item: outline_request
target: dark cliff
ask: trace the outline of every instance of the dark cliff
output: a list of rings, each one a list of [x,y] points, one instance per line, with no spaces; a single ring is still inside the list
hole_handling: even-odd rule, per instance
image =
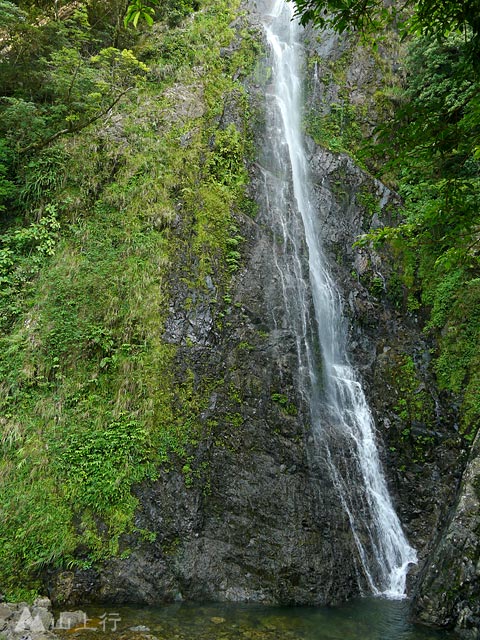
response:
[[[198,442],[188,445],[188,462],[162,472],[157,480],[134,489],[140,504],[134,520],[137,530],[151,532],[154,543],[133,535],[122,538],[122,548],[131,550],[125,560],[110,560],[104,568],[53,576],[49,588],[57,601],[159,602],[180,598],[323,604],[341,601],[358,593],[354,564],[349,549],[352,542],[348,520],[321,469],[311,465],[308,410],[295,387],[296,342],[282,314],[281,292],[275,265],[273,236],[262,218],[262,173],[254,161],[251,165],[249,195],[259,206],[255,219],[235,213],[236,234],[242,238],[242,267],[235,273],[226,294],[224,281],[208,275],[191,279],[201,271],[196,256],[188,255],[191,229],[187,218],[176,226],[180,258],[169,274],[170,288],[176,293],[166,317],[164,340],[175,347],[174,384],[183,385],[186,377],[191,380],[191,394],[202,398]],[[377,420],[379,440],[394,499],[411,542],[425,555],[431,543],[431,532],[438,527],[452,500],[459,474],[451,444],[444,445],[448,425],[442,425],[439,401],[432,389],[424,359],[428,348],[413,317],[404,318],[385,294],[384,284],[391,276],[389,257],[367,248],[353,248],[354,241],[369,228],[393,217],[399,204],[396,196],[358,167],[347,155],[327,150],[308,141],[316,202],[337,283],[342,291],[350,329],[351,357],[360,371]],[[263,129],[264,94],[269,88],[268,61],[258,62],[254,78],[247,81],[256,147],[261,151],[264,137],[271,134]],[[413,424],[400,415],[405,391],[425,403],[425,420]],[[220,128],[245,126],[235,96],[224,106]],[[360,91],[362,74],[372,74],[370,66],[356,63],[352,71]],[[322,91],[316,84],[314,100],[336,91],[331,84]],[[338,43],[326,54],[336,57],[342,46]],[[237,41],[224,54],[232,56],[239,45]],[[262,38],[254,15],[249,20]],[[405,365],[414,361],[413,372]]]
[[[150,604],[185,599],[271,602],[289,604],[333,604],[359,594],[349,522],[321,467],[313,462],[309,412],[296,386],[296,340],[284,314],[275,260],[276,242],[262,215],[261,147],[271,133],[264,129],[265,96],[271,81],[263,34],[253,6],[233,9],[225,3],[205,3],[204,11],[179,30],[158,27],[138,48],[149,65],[148,85],[135,91],[126,106],[71,141],[62,141],[54,152],[65,161],[65,175],[51,191],[62,206],[61,233],[52,225],[55,248],[48,255],[5,342],[1,357],[5,380],[5,498],[10,514],[5,523],[6,556],[14,560],[2,570],[13,578],[42,580],[56,603],[121,602]],[[424,622],[456,627],[472,638],[478,637],[478,443],[468,452],[456,429],[456,398],[437,389],[430,362],[431,341],[422,333],[423,314],[405,308],[404,289],[396,274],[394,252],[353,244],[370,229],[393,223],[402,215],[400,199],[344,153],[330,129],[318,130],[319,120],[311,114],[329,115],[347,92],[353,103],[369,111],[386,70],[366,50],[329,34],[307,33],[305,120],[310,135],[307,141],[317,209],[336,282],[341,292],[349,331],[349,356],[358,369],[376,420],[379,446],[393,500],[411,544],[419,551],[420,563],[410,576],[416,616]],[[48,203],[42,200],[36,213],[41,218]],[[393,51],[387,52],[387,65],[395,65]],[[43,157],[44,167],[54,155]]]

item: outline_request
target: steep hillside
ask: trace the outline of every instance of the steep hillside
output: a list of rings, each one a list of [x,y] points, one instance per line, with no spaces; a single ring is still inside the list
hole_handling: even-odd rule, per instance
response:
[[[272,70],[256,4],[213,0],[165,4],[151,29],[122,26],[124,3],[97,1],[62,5],[60,13],[36,3],[0,2],[4,25],[0,71],[6,91],[1,104],[0,222],[0,389],[1,428],[0,592],[17,599],[47,590],[56,603],[125,602],[148,604],[181,599],[255,601],[295,604],[335,604],[362,592],[350,523],[331,480],[315,455],[310,412],[298,387],[296,339],[285,312],[276,258],[280,242],[265,215],[267,142],[265,95],[272,91]],[[455,626],[471,635],[477,623],[478,499],[478,445],[467,451],[476,434],[476,252],[472,244],[465,264],[454,232],[448,234],[450,264],[427,251],[424,237],[402,245],[395,230],[406,218],[411,232],[434,184],[420,198],[415,167],[408,166],[405,192],[398,167],[383,169],[389,151],[360,151],[379,121],[393,119],[405,81],[404,51],[393,36],[380,44],[308,30],[305,35],[307,85],[304,118],[314,195],[325,246],[347,317],[350,358],[357,366],[376,420],[382,457],[395,506],[422,563],[411,575],[417,614],[424,622]]]
[[[196,325],[203,319],[214,336],[224,325],[231,280],[240,263],[238,221],[253,210],[244,190],[249,142],[247,104],[239,78],[251,70],[257,46],[244,25],[237,6],[213,1],[176,27],[160,22],[147,37],[136,38],[135,51],[108,48],[83,61],[85,41],[94,37],[81,4],[62,26],[78,40],[50,53],[43,72],[55,87],[47,108],[13,95],[5,99],[5,120],[29,110],[33,124],[23,121],[14,146],[7,131],[17,184],[9,183],[2,238],[1,362],[2,392],[2,525],[0,552],[3,590],[31,584],[46,566],[86,567],[107,556],[130,553],[119,537],[128,531],[149,541],[155,534],[135,525],[134,516],[139,501],[131,492],[132,486],[147,479],[154,482],[162,465],[178,470],[187,486],[204,473],[195,460],[196,445],[210,427],[200,417],[209,406],[214,389],[223,384],[221,371],[198,380],[178,351],[198,349]],[[59,98],[88,101],[85,89],[103,90],[111,82],[108,108],[95,105],[96,120],[77,133],[68,129],[51,142],[39,129],[42,121],[56,118],[55,108],[67,110]],[[80,123],[83,114],[71,117]],[[36,136],[27,144],[21,139]]]

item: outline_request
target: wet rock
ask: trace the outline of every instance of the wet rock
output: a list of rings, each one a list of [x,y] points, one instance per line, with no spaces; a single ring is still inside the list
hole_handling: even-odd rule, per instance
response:
[[[414,605],[415,614],[420,621],[435,625],[454,627],[456,632],[462,637],[474,640],[480,636],[480,483],[480,436],[477,436],[471,451],[468,463],[464,473],[457,501],[444,530],[439,537],[434,551],[428,560],[421,575]]]
[[[349,156],[322,148],[308,141],[316,206],[320,219],[325,249],[330,257],[334,278],[343,294],[345,312],[348,325],[350,357],[361,376],[365,392],[376,420],[379,444],[394,503],[410,541],[417,549],[421,562],[411,573],[411,589],[415,581],[415,574],[434,547],[438,531],[444,527],[450,510],[454,502],[465,460],[462,453],[462,443],[454,428],[456,419],[453,401],[437,389],[429,355],[433,346],[422,332],[422,319],[407,311],[402,289],[395,278],[394,257],[385,249],[377,249],[367,243],[362,246],[354,245],[368,230],[394,224],[401,214],[399,196],[358,167]],[[327,33],[318,34],[311,32],[307,52],[313,62],[313,76],[309,84],[308,107],[317,113],[326,113],[332,101],[351,85],[355,90],[354,103],[368,105],[381,79],[372,58],[349,39]],[[348,50],[342,61],[343,86],[329,69]],[[405,371],[407,361],[413,366],[408,377]],[[410,397],[406,398],[406,387],[411,387]]]
[[[15,633],[22,633],[26,631],[30,631],[33,634],[43,633],[53,628],[53,615],[47,609],[40,607],[30,607],[24,606],[21,611],[14,616],[15,620],[15,625],[14,629]]]
[[[36,621],[41,630],[47,631],[52,629],[54,625],[54,619],[53,615],[47,608],[39,606],[32,606],[31,611],[34,621]]]
[[[162,338],[176,347],[178,371],[191,379],[194,391],[206,394],[201,410],[202,435],[189,451],[194,472],[187,484],[181,462],[160,473],[158,479],[134,488],[139,502],[135,527],[155,534],[155,542],[148,542],[135,533],[122,538],[122,547],[130,549],[129,557],[112,559],[91,571],[53,572],[47,581],[52,599],[70,604],[87,602],[152,604],[177,600],[179,593],[184,600],[274,602],[289,604],[337,603],[358,594],[357,569],[351,552],[353,538],[346,514],[339,510],[337,496],[323,469],[312,469],[312,442],[309,438],[309,412],[296,386],[296,341],[283,310],[280,279],[275,263],[276,243],[270,231],[260,223],[240,214],[236,220],[242,237],[243,267],[237,270],[228,293],[229,303],[219,304],[226,298],[225,284],[214,275],[194,286],[198,265],[193,262],[187,246],[171,269],[171,288],[175,294]],[[229,104],[222,115],[222,127],[236,121],[240,111]],[[266,86],[248,87],[252,100],[263,104]],[[252,197],[258,196],[262,175],[257,169],[252,177]],[[284,397],[288,411],[274,399]],[[181,236],[183,220],[174,231]],[[206,381],[212,381],[208,392],[203,391]]]
[[[41,596],[36,598],[33,604],[34,607],[38,607],[41,608],[46,609],[49,611],[51,610],[52,606],[51,600],[47,597],[45,596]]]
[[[80,625],[85,625],[87,618],[86,612],[79,610],[76,611],[62,611],[59,616],[55,624],[55,628],[67,630],[72,629]]]
[[[5,621],[10,619],[13,615],[13,611],[11,607],[8,604],[4,603],[0,603],[0,621]]]

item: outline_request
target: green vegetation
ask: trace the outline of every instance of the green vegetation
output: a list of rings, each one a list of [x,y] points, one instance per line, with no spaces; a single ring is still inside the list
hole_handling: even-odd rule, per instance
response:
[[[399,470],[405,471],[417,463],[423,463],[434,459],[436,455],[435,448],[439,446],[440,442],[437,436],[439,417],[437,413],[435,401],[430,392],[418,373],[420,365],[413,357],[404,353],[389,352],[388,365],[384,371],[384,380],[390,393],[387,399],[390,408],[399,420],[396,420],[398,428],[391,431],[389,435],[390,443],[389,451],[394,454]]]
[[[393,24],[403,32],[441,39],[446,35],[456,31],[462,32],[466,37],[472,61],[480,50],[480,0],[445,0],[440,4],[435,0],[407,0],[399,5],[392,3],[386,4],[380,0],[291,0],[295,5],[302,24],[312,23],[320,28],[330,27],[340,33],[353,29],[366,33],[372,33],[381,37],[385,28]]]
[[[155,18],[166,21],[169,26],[178,26],[184,18],[192,12],[199,9],[199,2],[196,0],[169,0],[161,2],[158,0],[149,0],[145,2],[142,0],[132,0],[129,4],[123,20],[125,28],[131,24],[135,27],[143,21],[152,26]]]
[[[395,408],[398,414],[407,425],[410,425],[414,421],[420,422],[428,426],[432,426],[434,419],[434,411],[433,400],[417,377],[415,364],[411,356],[404,356],[397,359],[392,375],[395,376],[395,386],[398,390],[399,394]],[[408,435],[411,427],[407,426],[403,435]]]
[[[164,340],[165,325],[171,304],[193,308],[195,301],[176,301],[170,285],[180,282],[211,297],[212,312],[221,316],[223,299],[228,297],[231,276],[241,263],[241,237],[235,211],[247,208],[245,157],[249,153],[247,101],[238,78],[251,70],[254,60],[250,46],[231,46],[236,34],[231,25],[237,5],[223,0],[159,4],[151,32],[138,16],[136,30],[124,26],[125,2],[97,0],[72,4],[64,3],[0,2],[3,22],[0,74],[5,92],[1,102],[0,147],[0,420],[2,428],[0,468],[0,590],[10,598],[34,591],[45,566],[86,568],[112,554],[129,554],[122,544],[122,533],[134,531],[133,517],[137,504],[131,486],[175,465],[189,485],[202,475],[192,454],[205,428],[199,418],[217,381],[198,381],[177,366],[178,345]],[[223,104],[235,104],[238,126],[224,120]],[[214,281],[215,295],[206,289],[206,277]],[[151,531],[138,534],[151,540]]]
[[[479,248],[480,164],[478,154],[480,123],[479,83],[468,61],[467,45],[461,37],[452,35],[443,43],[424,39],[412,41],[407,62],[409,73],[403,95],[403,106],[397,110],[394,122],[384,125],[376,151],[388,161],[387,169],[395,178],[397,188],[404,201],[404,222],[395,228],[387,228],[366,236],[375,242],[388,242],[395,248],[403,264],[403,280],[409,291],[409,301],[430,311],[430,318],[424,329],[438,337],[439,346],[435,367],[440,387],[463,394],[462,422],[464,431],[471,439],[477,427],[480,415],[479,388],[480,326],[478,311],[480,263]]]
[[[271,396],[272,401],[279,405],[284,413],[288,415],[293,415],[291,416],[297,415],[298,410],[294,403],[292,403],[286,395],[279,393],[273,393]]]
[[[403,55],[399,52],[402,46],[396,34],[388,32],[382,37],[381,48],[379,48],[376,36],[350,34],[345,47],[338,56],[324,58],[311,51],[307,62],[310,69],[310,85],[306,88],[316,99],[306,101],[304,129],[316,142],[334,152],[347,152],[361,168],[369,170],[375,162],[370,154],[364,152],[365,141],[372,137],[374,124],[390,117],[393,111],[395,93],[398,88],[398,78],[392,68],[391,59]],[[321,32],[316,37],[320,45],[329,35]],[[352,77],[356,77],[354,87],[352,83]]]
[[[359,124],[359,120],[358,107],[352,106],[346,100],[341,103],[335,103],[330,106],[328,112],[322,114],[311,111],[306,122],[306,132],[314,139],[316,143],[326,147],[333,152],[349,152],[355,157],[355,151],[359,149],[364,139],[363,133]],[[361,163],[360,159],[356,159]]]
[[[379,40],[379,27],[395,20],[408,48],[403,71],[395,76],[382,67],[384,89],[368,96],[366,102],[378,124],[369,146],[358,144],[358,128],[364,129],[364,115],[357,105],[350,104],[338,62],[331,75],[339,85],[340,107],[309,117],[309,131],[319,141],[334,150],[347,151],[389,186],[398,191],[403,201],[402,219],[397,226],[389,226],[366,233],[358,244],[386,245],[396,264],[395,276],[387,285],[387,295],[396,305],[410,312],[419,312],[425,323],[425,332],[433,336],[438,346],[433,365],[440,387],[461,396],[461,431],[467,439],[472,440],[480,422],[480,254],[479,250],[480,210],[480,82],[478,65],[480,45],[480,6],[477,0],[441,3],[419,0],[407,3],[402,14],[378,1],[294,0],[304,22],[312,21],[321,27],[328,24],[340,32],[350,29],[363,31],[363,50],[370,48],[371,60],[378,56],[371,40]],[[393,31],[385,33],[382,28],[381,47],[388,47],[398,35]],[[413,405],[403,409],[408,412],[420,410]]]

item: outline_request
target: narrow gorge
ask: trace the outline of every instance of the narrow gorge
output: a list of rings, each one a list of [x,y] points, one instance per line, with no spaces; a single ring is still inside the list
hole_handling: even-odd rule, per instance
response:
[[[56,607],[141,605],[151,607],[188,602],[323,607],[372,596],[405,602],[406,618],[450,629],[467,640],[480,638],[480,532],[478,440],[459,429],[461,397],[438,384],[433,361],[437,339],[424,331],[427,311],[414,305],[396,265],[396,246],[368,241],[368,234],[401,223],[403,198],[339,144],[342,134],[372,139],[383,108],[379,95],[395,73],[402,82],[402,49],[395,38],[373,46],[352,35],[300,26],[292,2],[265,0],[185,2],[185,13],[170,7],[136,33],[119,19],[87,41],[86,29],[111,15],[98,1],[65,7],[59,25],[63,49],[45,48],[37,74],[49,79],[36,107],[11,78],[5,105],[3,138],[18,155],[17,197],[4,196],[17,216],[2,223],[0,274],[6,290],[1,301],[2,445],[1,479],[4,496],[0,534],[0,593],[19,601],[38,593],[49,595]],[[35,127],[55,125],[61,95],[70,126],[42,140]],[[18,135],[22,146],[14,148],[8,123],[28,112],[30,119]],[[95,51],[115,33],[110,47]],[[52,113],[39,112],[51,99]]]

